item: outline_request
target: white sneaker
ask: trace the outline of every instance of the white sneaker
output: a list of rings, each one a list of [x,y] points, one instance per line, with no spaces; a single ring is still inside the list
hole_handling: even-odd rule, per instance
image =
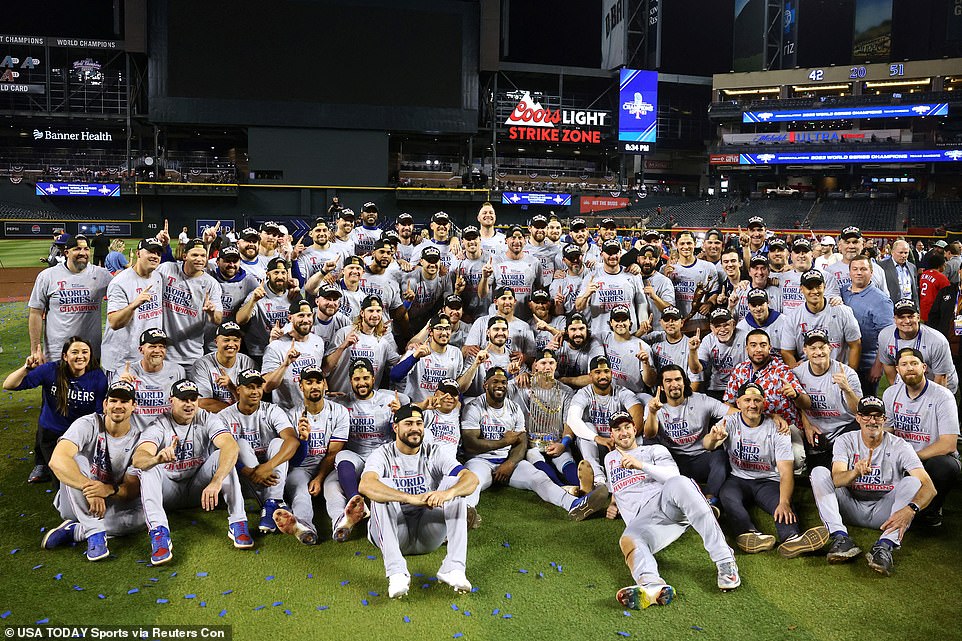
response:
[[[741,581],[736,563],[733,561],[721,562],[717,564],[717,587],[723,591],[728,591],[736,589],[741,585]]]
[[[410,586],[410,577],[408,574],[400,573],[388,577],[389,584],[389,588],[388,592],[389,598],[400,598],[405,596],[408,594]]]
[[[458,593],[469,593],[472,589],[472,585],[466,577],[465,572],[461,570],[453,570],[449,572],[438,572],[436,576],[439,581],[450,586]]]

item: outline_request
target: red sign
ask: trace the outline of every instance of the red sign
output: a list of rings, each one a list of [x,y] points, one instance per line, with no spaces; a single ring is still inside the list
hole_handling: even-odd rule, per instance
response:
[[[508,139],[515,141],[557,142],[601,144],[601,129],[585,130],[579,127],[593,127],[602,128],[609,126],[610,114],[602,111],[597,111],[561,109],[553,110],[544,107],[532,98],[529,92],[525,92],[504,124],[508,126]],[[575,129],[566,127],[566,124],[580,128]]]
[[[711,165],[724,164],[739,164],[739,154],[711,154],[709,161]]]
[[[580,197],[580,213],[584,214],[601,211],[624,208],[628,206],[631,201],[627,198],[601,197]]]

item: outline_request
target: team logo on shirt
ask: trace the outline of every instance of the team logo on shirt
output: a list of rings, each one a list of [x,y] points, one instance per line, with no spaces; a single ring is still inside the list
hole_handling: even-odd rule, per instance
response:
[[[638,483],[646,482],[648,476],[643,470],[629,469],[621,466],[621,459],[608,461],[608,476],[614,492],[622,491]]]
[[[771,471],[770,464],[761,460],[761,447],[753,441],[742,439],[733,450],[733,454],[731,460],[732,465],[746,470],[763,471]]]
[[[70,284],[66,281],[57,281],[58,291],[57,297],[59,304],[59,311],[62,313],[85,313],[99,310],[99,305],[92,304],[90,289],[81,285],[76,285]]]

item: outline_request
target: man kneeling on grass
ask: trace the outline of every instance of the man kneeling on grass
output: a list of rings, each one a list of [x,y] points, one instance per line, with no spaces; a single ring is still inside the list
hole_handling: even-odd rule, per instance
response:
[[[620,540],[620,546],[636,584],[620,589],[616,598],[625,607],[636,609],[668,604],[674,596],[674,589],[660,576],[654,554],[678,539],[691,525],[701,537],[705,548],[717,568],[717,586],[724,591],[734,590],[741,582],[733,551],[727,544],[723,533],[708,503],[695,482],[680,473],[668,450],[662,445],[637,445],[636,430],[631,414],[617,411],[610,419],[611,435],[615,448],[605,456],[604,464],[612,496],[606,515],[611,520],[620,513],[627,526]]]
[[[770,550],[775,547],[776,537],[769,534],[762,534],[754,525],[748,512],[748,505],[755,504],[773,516],[779,542],[778,551],[784,558],[793,558],[801,554],[820,550],[829,541],[825,526],[814,527],[801,534],[791,503],[794,486],[794,458],[789,434],[780,432],[771,416],[763,414],[766,404],[765,393],[759,384],[748,382],[739,387],[736,395],[739,412],[728,416],[714,426],[702,441],[706,450],[713,450],[725,444],[732,472],[720,490],[720,499],[728,519],[737,534],[736,543],[741,550],[749,554]]]
[[[423,443],[424,423],[422,409],[413,405],[403,405],[395,412],[393,420],[395,435],[394,441],[380,446],[367,459],[359,486],[360,493],[371,500],[372,517],[368,528],[370,541],[382,550],[389,587],[389,598],[401,598],[409,592],[410,574],[403,554],[424,554],[437,549],[447,541],[447,553],[436,575],[439,581],[452,587],[459,594],[473,589],[465,574],[467,543],[467,504],[465,498],[479,485],[477,476],[458,462],[451,448]]]

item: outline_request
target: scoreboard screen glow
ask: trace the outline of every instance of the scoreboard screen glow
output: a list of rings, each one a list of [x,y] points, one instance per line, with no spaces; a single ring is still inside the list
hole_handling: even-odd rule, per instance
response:
[[[743,112],[743,123],[773,123],[822,120],[857,119],[868,119],[902,117],[948,116],[948,103],[938,103],[936,104],[920,104],[877,106],[831,108],[827,109],[754,111]]]
[[[626,69],[620,69],[619,112],[619,141],[655,143],[657,134],[657,90],[658,72]]]
[[[949,150],[909,150],[858,152],[801,152],[779,153],[739,154],[739,165],[813,164],[891,163],[962,162],[962,149],[951,149]]]

